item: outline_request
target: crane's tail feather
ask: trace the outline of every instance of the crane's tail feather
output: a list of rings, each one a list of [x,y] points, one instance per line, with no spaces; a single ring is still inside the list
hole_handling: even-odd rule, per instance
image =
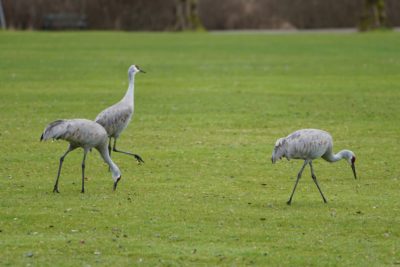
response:
[[[68,125],[66,122],[68,121],[66,120],[57,120],[55,121],[50,123],[45,129],[40,138],[40,141],[51,139],[63,139],[63,137],[67,131]]]

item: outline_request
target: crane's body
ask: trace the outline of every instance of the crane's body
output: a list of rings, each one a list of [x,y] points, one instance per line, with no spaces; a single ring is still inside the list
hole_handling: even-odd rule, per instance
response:
[[[97,115],[95,121],[104,127],[107,132],[109,139],[109,143],[108,147],[110,156],[111,156],[111,139],[114,139],[113,151],[122,153],[134,156],[139,163],[144,162],[140,156],[129,152],[121,151],[116,148],[116,141],[119,137],[122,132],[129,124],[133,116],[134,112],[134,78],[136,73],[145,71],[140,70],[138,66],[132,65],[128,70],[129,85],[126,93],[124,97],[117,103],[107,108]]]
[[[122,132],[128,125],[133,117],[134,107],[134,78],[131,76],[128,89],[124,97],[120,101],[113,105],[107,108],[96,116],[95,121],[104,127],[107,132],[108,136],[114,138],[118,138]]]
[[[271,161],[274,163],[285,156],[288,160],[293,159],[303,159],[304,163],[303,166],[298,174],[296,182],[291,196],[288,202],[290,204],[298,182],[306,165],[310,165],[312,177],[323,198],[324,202],[327,202],[319,186],[313,169],[312,162],[313,160],[321,157],[328,162],[335,162],[345,158],[350,165],[351,165],[355,179],[356,178],[356,174],[354,162],[355,162],[355,154],[349,150],[343,150],[336,154],[333,153],[333,140],[330,134],[326,131],[315,129],[303,129],[294,132],[283,138],[277,139],[272,155]]]
[[[69,142],[69,146],[67,150],[60,159],[60,162],[56,181],[53,192],[59,192],[58,187],[58,182],[60,175],[63,162],[66,155],[77,148],[81,147],[84,151],[84,157],[82,163],[82,193],[84,193],[84,179],[85,161],[87,152],[94,148],[98,151],[104,160],[109,166],[112,173],[112,177],[114,181],[114,191],[116,188],[118,183],[121,178],[121,173],[117,165],[110,158],[107,147],[108,136],[106,130],[99,124],[93,121],[82,119],[70,119],[68,120],[58,120],[51,123],[47,126],[41,136],[40,140],[57,139],[61,139]]]

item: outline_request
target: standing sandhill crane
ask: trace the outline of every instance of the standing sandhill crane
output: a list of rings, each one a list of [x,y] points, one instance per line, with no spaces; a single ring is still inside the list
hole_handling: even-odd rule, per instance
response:
[[[351,166],[355,179],[357,179],[355,167],[354,163],[356,159],[355,154],[349,150],[343,150],[336,154],[333,154],[332,147],[333,149],[333,141],[331,135],[326,131],[315,129],[302,129],[289,134],[287,137],[278,139],[276,142],[275,147],[272,153],[272,163],[273,163],[285,156],[288,160],[293,159],[303,159],[304,163],[298,174],[292,193],[287,203],[289,205],[291,204],[292,198],[303,171],[306,165],[309,164],[311,169],[311,176],[319,191],[325,203],[327,202],[318,184],[312,165],[312,161],[320,157],[329,162],[335,162],[344,158]]]
[[[111,155],[111,139],[114,138],[113,151],[123,153],[129,155],[134,156],[138,163],[144,163],[143,159],[139,155],[129,152],[121,151],[116,148],[116,142],[121,133],[128,125],[132,117],[134,110],[134,78],[137,73],[141,72],[146,73],[136,65],[132,65],[128,70],[129,85],[126,93],[124,97],[117,103],[111,106],[99,113],[95,120],[98,123],[103,126],[106,130],[109,138],[109,142],[108,146],[110,157]]]
[[[70,120],[57,120],[49,124],[45,129],[41,136],[40,140],[57,139],[65,140],[69,142],[69,146],[66,152],[61,156],[56,180],[53,191],[59,193],[58,187],[58,183],[63,162],[68,153],[79,147],[84,148],[84,154],[82,164],[82,188],[81,192],[84,193],[84,179],[85,163],[87,152],[93,148],[97,149],[106,163],[109,165],[114,183],[113,189],[115,190],[121,178],[121,173],[118,167],[111,159],[108,152],[107,145],[108,138],[107,133],[103,127],[96,122],[84,119],[72,119]]]

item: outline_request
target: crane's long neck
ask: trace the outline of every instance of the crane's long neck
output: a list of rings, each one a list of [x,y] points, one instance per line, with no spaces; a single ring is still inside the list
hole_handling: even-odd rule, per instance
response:
[[[120,169],[118,167],[112,160],[109,154],[108,149],[105,145],[104,147],[103,147],[97,150],[100,152],[100,153],[105,162],[109,165],[112,175],[112,177],[114,181],[115,182],[121,175]]]
[[[333,152],[331,151],[323,156],[324,159],[329,162],[335,162],[340,160],[344,158],[347,159],[350,157],[351,157],[351,151],[347,150],[341,150],[341,151],[335,154],[331,153]]]
[[[123,100],[129,102],[127,103],[132,103],[133,106],[134,98],[134,74],[130,73],[129,76],[129,85],[126,93],[123,99]]]

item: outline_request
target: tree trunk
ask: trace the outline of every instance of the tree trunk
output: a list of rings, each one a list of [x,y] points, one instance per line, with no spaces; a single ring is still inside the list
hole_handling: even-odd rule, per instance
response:
[[[366,31],[374,29],[382,28],[386,27],[386,21],[385,4],[385,0],[365,0],[364,3],[364,9],[363,14],[361,17],[359,25],[359,30],[362,31]]]
[[[198,0],[176,0],[176,23],[175,30],[181,31],[188,30],[200,30],[204,29],[198,14]]]

